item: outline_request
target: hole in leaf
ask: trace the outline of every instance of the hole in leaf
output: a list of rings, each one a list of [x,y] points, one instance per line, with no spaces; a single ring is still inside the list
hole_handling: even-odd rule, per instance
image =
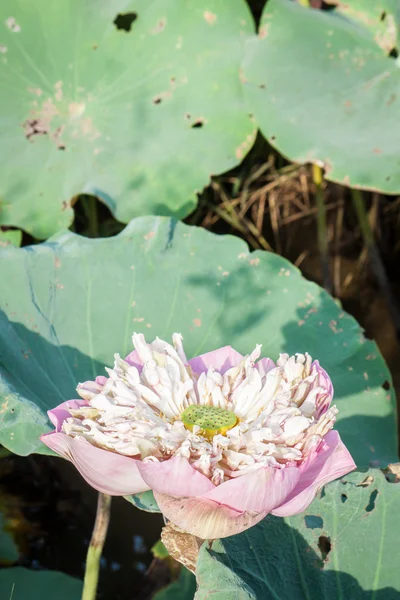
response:
[[[276,136],[274,135],[272,135],[270,139],[272,140],[270,141],[275,141],[276,140]]]
[[[204,118],[200,117],[195,120],[191,126],[191,128],[199,128],[203,127],[204,123]]]
[[[398,58],[399,54],[399,52],[397,48],[395,46],[389,53],[389,57],[396,59]]]
[[[368,512],[372,512],[374,510],[375,506],[375,502],[378,495],[378,491],[376,488],[371,494],[369,500],[369,502],[365,509],[367,513]]]
[[[124,225],[115,219],[107,206],[95,196],[87,195],[83,194],[75,197],[73,202],[75,217],[74,222],[71,228],[74,232],[86,237],[94,238],[101,237],[110,237],[118,234],[124,229]]]
[[[161,104],[162,100],[162,98],[159,94],[158,96],[155,96],[152,100],[153,104]]]
[[[320,494],[320,499],[323,499],[324,498],[326,494],[325,495],[325,490],[326,489],[322,488]]]
[[[348,498],[347,494],[343,493],[342,492],[340,499],[341,497],[341,502],[344,503],[348,500]]]
[[[386,381],[382,384],[382,388],[387,391],[389,391],[391,387],[390,382],[388,380],[384,380]]]
[[[264,84],[259,84],[259,88],[262,89],[266,89],[266,85]]]
[[[331,542],[329,537],[325,536],[320,536],[318,542],[318,547],[321,553],[321,557],[323,561],[326,561],[329,553],[331,550]]]
[[[117,15],[113,22],[118,30],[123,30],[127,32],[131,31],[132,23],[137,20],[138,16],[136,12],[131,13],[121,13]]]
[[[308,515],[304,517],[306,527],[310,529],[323,528],[323,520],[321,517],[314,515]]]
[[[382,11],[380,18],[381,23],[383,21],[384,21],[387,15],[386,11]]]

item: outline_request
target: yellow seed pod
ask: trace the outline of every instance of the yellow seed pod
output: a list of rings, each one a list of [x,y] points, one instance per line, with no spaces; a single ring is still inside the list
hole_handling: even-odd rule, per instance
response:
[[[201,434],[209,439],[218,434],[223,434],[230,430],[238,423],[238,419],[233,412],[222,408],[206,405],[191,405],[184,410],[181,415],[181,419],[187,429],[192,431],[195,424],[201,428]]]

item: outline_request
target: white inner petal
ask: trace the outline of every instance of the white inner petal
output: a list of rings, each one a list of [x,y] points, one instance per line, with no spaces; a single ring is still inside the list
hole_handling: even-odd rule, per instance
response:
[[[281,468],[299,464],[322,443],[325,435],[333,427],[337,412],[336,407],[327,408],[330,402],[329,391],[321,387],[318,369],[308,354],[280,355],[275,367],[272,361],[256,365],[262,349],[259,345],[236,366],[229,369],[223,374],[212,368],[200,374],[193,373],[187,361],[180,333],[173,335],[173,346],[158,338],[148,344],[142,334],[133,334],[133,343],[143,365],[141,372],[116,354],[113,369],[107,369],[108,379],[102,378],[78,386],[78,391],[90,405],[70,411],[72,416],[63,423],[63,431],[70,436],[81,437],[102,448],[128,456],[149,460],[161,461],[179,455],[189,460],[192,466],[218,484],[227,479],[239,476],[266,465]],[[180,419],[182,412],[192,404],[209,405],[234,412],[239,422],[231,429],[208,438],[197,424],[190,431]]]

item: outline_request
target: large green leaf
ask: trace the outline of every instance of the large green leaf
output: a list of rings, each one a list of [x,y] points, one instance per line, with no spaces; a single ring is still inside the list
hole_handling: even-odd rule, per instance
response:
[[[152,600],[193,600],[196,589],[196,581],[194,575],[184,567],[181,567],[179,578],[155,594]]]
[[[145,511],[153,513],[160,512],[160,510],[154,496],[153,492],[150,489],[149,491],[143,492],[135,495],[125,496],[125,499],[132,503],[135,507]]]
[[[19,230],[8,230],[4,231],[0,229],[0,247],[5,246],[11,244],[18,247],[21,245],[22,239],[22,232]]]
[[[324,164],[327,178],[350,186],[381,190],[390,193],[400,192],[400,159],[397,140],[400,136],[400,71],[397,61],[387,56],[384,50],[377,44],[373,33],[361,23],[339,13],[311,10],[289,0],[270,0],[264,11],[258,37],[248,41],[243,69],[244,87],[249,106],[256,118],[263,133],[276,148],[291,160],[298,162],[319,162]],[[363,9],[371,15],[375,11]],[[363,2],[371,6],[376,2]]]
[[[17,561],[19,557],[19,551],[15,541],[11,533],[7,529],[8,522],[6,517],[3,512],[0,512],[0,564],[9,564]]]
[[[398,40],[398,25],[400,21],[400,5],[398,0],[374,0],[374,2],[365,2],[365,0],[346,0],[342,2],[341,0],[328,0],[328,4],[332,4],[335,8],[337,12],[354,21],[358,22],[363,27],[369,29],[372,33],[377,44],[383,48],[388,53],[396,48]]]
[[[256,128],[248,116],[239,79],[239,67],[245,40],[255,31],[252,18],[244,0],[154,0],[57,0],[3,0],[0,4],[0,156],[0,223],[18,226],[39,238],[44,238],[71,224],[73,219],[72,198],[82,192],[94,194],[103,200],[118,219],[124,222],[139,214],[166,214],[182,218],[196,207],[196,193],[208,183],[211,174],[225,171],[238,163],[252,143]],[[131,30],[117,29],[113,22],[119,13],[125,14],[125,25]]]
[[[381,471],[373,470],[368,473],[374,480],[367,486],[364,473],[354,473],[325,487],[322,496],[315,500],[304,514],[285,519],[269,516],[259,524],[239,535],[214,542],[211,549],[205,543],[200,550],[197,571],[199,588],[195,600],[225,600],[229,598],[241,600],[397,600],[400,596],[400,574],[397,548],[400,531],[398,515],[400,510],[400,485],[387,483]]]
[[[220,236],[164,218],[143,217],[132,221],[121,234],[113,238],[92,240],[65,232],[40,245],[18,249],[10,246],[0,250],[0,280],[8,282],[2,292],[3,316],[0,322],[0,361],[3,371],[0,393],[0,443],[18,454],[47,451],[38,439],[40,433],[49,430],[45,410],[76,395],[75,387],[78,382],[104,373],[104,365],[112,364],[114,351],[126,356],[131,349],[132,330],[144,332],[149,339],[158,336],[169,339],[174,331],[183,333],[188,356],[193,356],[230,343],[244,354],[251,351],[257,342],[263,343],[263,353],[277,359],[279,352],[308,352],[320,361],[332,377],[336,390],[335,400],[340,411],[338,428],[359,465],[397,460],[397,447],[393,392],[382,389],[390,384],[390,374],[375,344],[367,340],[355,320],[340,309],[330,296],[316,285],[305,280],[294,266],[279,256],[261,251],[250,253],[244,242],[231,236]]]
[[[62,573],[55,571],[34,571],[20,567],[0,569],[0,600],[80,600],[82,591],[82,582]]]

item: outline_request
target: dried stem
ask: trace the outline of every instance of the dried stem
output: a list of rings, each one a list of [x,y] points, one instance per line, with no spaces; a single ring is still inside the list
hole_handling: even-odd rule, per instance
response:
[[[99,493],[95,523],[87,555],[84,582],[82,596],[82,600],[95,600],[96,596],[99,574],[100,564],[100,560],[107,533],[110,516],[111,497],[105,494]]]
[[[312,168],[313,179],[315,186],[315,194],[317,206],[317,222],[318,244],[320,254],[322,271],[322,279],[324,287],[328,292],[332,293],[332,285],[329,265],[328,238],[325,201],[323,189],[323,178],[322,169],[313,163]]]
[[[400,339],[400,311],[392,292],[380,254],[375,242],[374,234],[370,224],[362,193],[356,189],[351,190],[353,204],[357,215],[360,228],[371,266],[386,299],[387,305],[395,327],[398,339]]]

